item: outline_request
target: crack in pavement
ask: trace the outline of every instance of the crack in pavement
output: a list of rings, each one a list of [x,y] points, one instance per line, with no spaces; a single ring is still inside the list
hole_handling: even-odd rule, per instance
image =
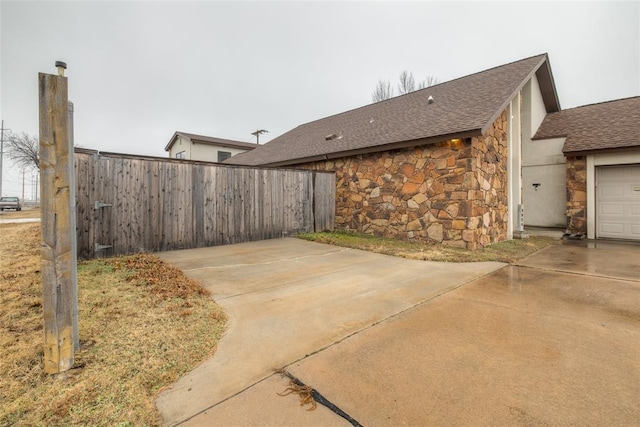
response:
[[[333,403],[326,398],[313,387],[308,386],[299,379],[284,369],[280,369],[275,372],[283,376],[288,378],[295,384],[300,387],[311,387],[311,395],[314,401],[326,407],[333,412],[343,418],[355,427],[363,427],[360,423]]]

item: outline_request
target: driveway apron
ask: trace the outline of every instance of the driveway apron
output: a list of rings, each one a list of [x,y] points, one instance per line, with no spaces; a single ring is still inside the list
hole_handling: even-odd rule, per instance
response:
[[[361,424],[367,426],[430,425],[638,425],[640,420],[640,245],[605,242],[552,245],[514,266],[508,266],[351,337],[288,367],[289,372],[315,389]],[[249,425],[258,418],[245,417],[243,423]],[[209,420],[215,419],[218,413],[211,411]]]
[[[193,425],[210,409],[223,402],[255,384],[261,387],[271,384],[274,369],[289,365],[428,300],[500,269],[504,264],[492,262],[456,264],[409,260],[289,238],[231,245],[160,253],[162,259],[182,269],[189,276],[201,281],[229,316],[227,331],[221,340],[215,355],[157,397],[156,404],[166,425],[176,425],[187,421]],[[329,424],[328,419],[339,424],[341,419],[324,409],[319,409],[313,423]],[[308,416],[300,408],[294,408],[300,417]],[[268,405],[274,405],[271,399],[263,400]],[[263,416],[260,420],[263,424],[269,420]],[[327,416],[324,423],[319,416]],[[247,398],[245,393],[237,399]],[[209,422],[202,418],[203,425]]]

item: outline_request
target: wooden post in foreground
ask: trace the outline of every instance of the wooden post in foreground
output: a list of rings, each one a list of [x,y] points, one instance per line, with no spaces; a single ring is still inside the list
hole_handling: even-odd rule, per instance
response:
[[[78,311],[74,305],[74,284],[72,280],[76,267],[72,251],[74,250],[72,242],[76,231],[71,229],[70,194],[70,170],[69,162],[73,162],[73,152],[69,153],[68,106],[68,83],[60,69],[67,66],[61,63],[59,69],[59,76],[39,73],[40,169],[41,185],[41,224],[42,232],[41,269],[43,278],[44,344],[44,364],[45,372],[51,374],[61,373],[71,368],[74,362],[74,342],[76,341],[77,329],[74,325],[73,313]]]

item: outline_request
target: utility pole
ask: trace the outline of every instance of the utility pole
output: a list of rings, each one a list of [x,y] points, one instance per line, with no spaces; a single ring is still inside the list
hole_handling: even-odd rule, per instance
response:
[[[259,145],[259,137],[261,134],[268,133],[268,131],[264,129],[259,129],[254,132],[250,133],[255,136],[256,136],[257,140],[257,144]]]
[[[3,160],[4,148],[3,150],[4,142],[4,131],[7,130],[12,130],[10,129],[5,129],[4,126],[4,120],[2,120],[0,128],[0,197],[3,195],[2,191],[3,169]]]
[[[22,174],[22,197],[21,199],[24,204],[25,190],[25,170],[23,167]]]

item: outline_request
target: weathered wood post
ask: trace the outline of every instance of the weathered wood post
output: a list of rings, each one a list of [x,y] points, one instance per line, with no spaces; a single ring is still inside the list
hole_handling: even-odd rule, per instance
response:
[[[59,72],[58,76],[39,73],[40,166],[41,188],[41,226],[42,230],[41,269],[43,278],[44,344],[44,367],[46,373],[54,374],[63,372],[71,368],[74,362],[74,344],[77,340],[77,325],[74,325],[74,312],[77,313],[74,278],[76,269],[73,253],[76,230],[72,226],[70,202],[72,180],[70,178],[73,162],[73,153],[69,143],[68,114],[68,81],[63,75],[67,64],[56,62]]]

